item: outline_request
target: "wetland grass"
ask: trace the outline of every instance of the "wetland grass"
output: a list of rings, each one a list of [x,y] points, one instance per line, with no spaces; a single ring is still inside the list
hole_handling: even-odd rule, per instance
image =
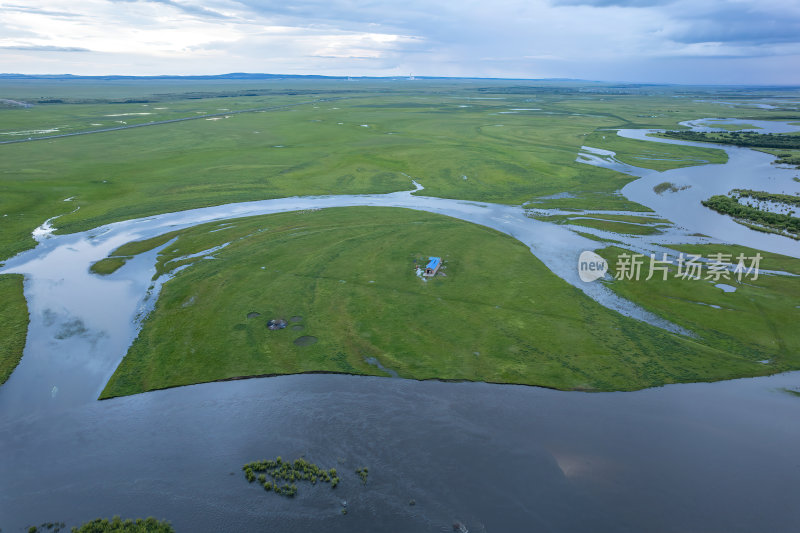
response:
[[[234,243],[217,253],[215,261],[200,261],[165,283],[156,306],[103,392],[104,398],[181,385],[248,376],[327,372],[384,376],[384,372],[367,362],[374,357],[402,378],[466,380],[539,385],[562,389],[631,390],[674,382],[705,381],[769,373],[757,360],[770,359],[783,370],[798,367],[800,340],[782,310],[789,305],[796,279],[779,279],[787,290],[774,292],[775,302],[757,300],[767,309],[756,317],[775,317],[775,329],[761,332],[784,340],[787,351],[767,342],[755,348],[743,325],[755,310],[745,304],[737,328],[726,328],[725,335],[706,335],[718,328],[719,316],[700,309],[688,328],[700,334],[695,338],[677,336],[606,309],[553,274],[521,243],[496,231],[446,217],[396,208],[330,208],[312,213],[286,213],[241,219],[232,234],[210,233],[202,226],[185,231],[159,258],[159,269],[173,259],[221,244],[215,238]],[[262,320],[241,321],[254,308],[266,316],[303,316],[304,332],[319,339],[313,346],[295,346],[292,334],[268,331]],[[447,278],[421,283],[409,267],[409,259],[434,248],[451,261]],[[646,307],[659,306],[660,315],[676,322],[684,312],[673,305],[664,283],[652,293],[632,287],[623,295]],[[800,261],[784,257],[787,269]]]
[[[670,182],[663,182],[658,184],[653,187],[654,192],[660,195],[667,191],[673,193],[690,188],[686,185],[680,186]]]
[[[0,384],[5,383],[22,358],[26,340],[26,336],[29,319],[29,313],[23,291],[23,276],[18,274],[5,274],[0,276],[0,301],[4,302],[0,310]]]
[[[239,87],[234,82],[208,85],[209,91],[170,92],[168,109],[147,108],[148,115],[129,115],[124,119],[130,123],[194,116],[208,105],[224,106],[232,111],[347,96],[333,108],[316,109],[312,103],[260,113],[245,113],[220,121],[198,120],[89,135],[0,146],[0,175],[4,176],[0,212],[7,215],[0,238],[0,259],[35,245],[30,232],[50,217],[61,215],[54,223],[59,232],[82,231],[115,221],[232,202],[303,195],[383,193],[410,189],[409,176],[421,176],[426,195],[514,204],[568,190],[574,197],[553,202],[574,207],[636,209],[641,207],[613,194],[633,178],[574,162],[582,144],[615,150],[623,161],[661,170],[705,162],[722,162],[725,153],[714,149],[649,144],[595,131],[600,128],[633,127],[674,128],[678,121],[709,115],[715,107],[686,98],[679,101],[667,96],[619,96],[607,101],[566,94],[541,93],[537,102],[543,113],[504,115],[504,128],[488,127],[487,114],[523,105],[530,94],[504,94],[504,101],[474,101],[468,109],[440,99],[442,89],[456,97],[484,96],[487,92],[448,81],[419,83],[411,91],[406,83],[361,84],[356,88],[333,81],[312,82],[295,94],[277,87],[265,93],[227,92],[226,87]],[[124,87],[98,81],[95,85],[34,83],[25,85],[24,99],[47,96],[52,102],[29,109],[0,109],[0,133],[61,127],[63,132],[91,130],[91,124],[112,121],[106,115],[142,113],[141,100],[164,100],[160,82]],[[197,99],[198,94],[226,93],[225,99]],[[439,100],[420,106],[415,102],[431,95]],[[136,98],[117,97],[129,90],[136,92]],[[660,160],[632,159],[644,153]],[[742,111],[732,109],[725,112],[734,117]],[[68,96],[53,98],[53,91]]]
[[[160,521],[152,517],[144,519],[129,519],[123,520],[118,516],[114,516],[111,520],[100,518],[95,519],[85,523],[80,526],[70,528],[70,533],[175,533],[174,529],[168,521]],[[31,526],[26,529],[27,533],[58,533],[66,529],[66,524],[62,522],[50,522],[35,526]]]
[[[134,256],[110,256],[93,263],[90,268],[90,271],[99,275],[110,275],[120,268],[125,265],[127,261]]]
[[[748,204],[739,203],[737,196],[715,195],[706,200],[702,201],[703,205],[719,213],[730,216],[733,220],[754,230],[787,236],[800,241],[800,217],[793,216],[795,210],[785,213],[777,213],[761,209]],[[759,191],[750,191],[754,194],[746,195],[741,197],[753,197],[759,200],[762,196],[766,199],[790,205],[797,205],[798,197],[787,195],[772,194]]]
[[[332,489],[336,487],[340,481],[335,469],[326,470],[301,458],[288,462],[283,461],[282,457],[279,456],[272,460],[264,460],[247,463],[242,467],[246,480],[251,483],[257,481],[267,492],[271,491],[277,494],[288,497],[294,497],[297,493],[296,481],[306,481],[316,486],[317,482],[330,484]]]
[[[99,518],[86,523],[79,527],[73,527],[70,533],[175,533],[175,530],[168,521],[160,521],[152,517],[134,520],[130,519],[123,520],[118,515],[109,520]]]
[[[524,82],[487,81],[481,88],[443,80],[351,84],[334,81],[305,81],[300,91],[289,81],[246,92],[238,81],[191,84],[191,89],[160,81],[145,83],[5,82],[7,97],[34,102],[33,108],[0,108],[0,134],[27,131],[83,132],[121,116],[130,124],[193,116],[219,106],[234,111],[296,104],[295,108],[242,114],[218,121],[197,120],[89,135],[0,145],[0,174],[2,178],[0,260],[35,245],[31,231],[53,216],[57,234],[81,231],[121,220],[232,202],[306,195],[384,193],[409,189],[412,176],[425,186],[424,195],[520,205],[534,199],[570,193],[535,205],[539,207],[648,211],[615,193],[634,177],[574,161],[582,145],[613,150],[621,161],[658,170],[725,161],[725,152],[711,148],[659,145],[617,137],[614,128],[675,128],[678,122],[718,113],[717,104],[665,94],[615,94],[593,99],[574,89],[555,91]],[[313,219],[315,236],[309,241],[282,230],[269,232],[278,254],[264,262],[259,239],[244,238],[262,264],[250,264],[241,245],[219,255],[230,259],[240,253],[241,269],[228,261],[225,268],[197,264],[166,285],[156,309],[102,395],[106,397],[186,384],[253,375],[322,371],[361,374],[378,373],[363,360],[377,355],[404,378],[479,380],[605,390],[630,390],[664,383],[748,375],[748,371],[730,362],[713,342],[698,345],[623,318],[595,304],[551,274],[521,246],[484,229],[470,229],[466,238],[456,235],[469,225],[448,226],[431,218],[423,236],[405,227],[397,240],[380,220],[373,226],[372,212],[357,212],[344,226]],[[400,256],[436,249],[442,238],[467,259],[448,271],[447,288],[438,280],[409,290],[404,272],[394,270],[396,251],[413,242]],[[276,304],[267,316],[289,316],[299,308],[309,309],[302,326],[319,341],[311,346],[295,347],[290,337],[265,339],[262,320],[229,323],[229,317],[247,315],[267,295],[303,305]],[[17,362],[24,343],[27,311],[18,301],[22,290],[18,286],[0,324],[5,332],[0,352],[5,378]],[[180,234],[169,233],[154,239],[125,244],[91,268],[100,275],[118,270],[126,258],[155,248]],[[368,288],[360,274],[338,262],[331,243],[341,247],[351,266],[359,262],[353,252],[368,256],[367,268],[384,275]],[[198,277],[202,274],[218,282],[230,282],[245,306],[237,306]],[[212,223],[203,229],[228,241],[248,235],[239,228]],[[190,314],[181,316],[172,298],[182,292],[186,303],[193,295],[190,279],[198,295],[215,296],[185,308]],[[535,96],[537,112],[502,115],[503,128],[494,127],[494,114],[521,106]],[[508,266],[474,257],[471,247],[485,247],[511,260]],[[768,110],[726,109],[729,117],[769,118]],[[378,256],[363,245],[368,236],[389,239]],[[469,108],[458,106],[459,99],[501,94],[502,100],[471,100]],[[267,263],[281,272],[266,280],[254,271]],[[183,230],[179,238],[188,244],[203,240],[192,230]],[[332,108],[303,102],[342,97]],[[660,353],[682,354],[677,362],[663,363]],[[422,318],[420,329],[409,337],[406,326]],[[180,265],[160,260],[158,274]],[[332,286],[328,277],[348,280],[346,288]],[[781,148],[780,155],[790,163],[796,151]],[[594,323],[599,335],[586,335],[584,325]],[[310,258],[318,248],[329,265]],[[717,371],[698,363],[705,358],[716,362]],[[468,355],[477,351],[491,355],[476,361]],[[357,244],[338,238],[352,232]],[[617,353],[633,354],[624,365]],[[500,277],[485,275],[499,266]],[[165,260],[179,257],[165,250]]]
[[[714,280],[706,265],[702,270],[700,280],[675,278],[676,268],[671,266],[665,281],[660,272],[647,281],[650,257],[644,256],[640,279],[615,279],[607,285],[620,296],[633,300],[646,309],[694,332],[697,336],[693,341],[700,345],[708,345],[728,354],[727,371],[733,374],[744,371],[753,376],[770,374],[796,368],[799,362],[800,331],[793,326],[797,312],[794,307],[800,296],[800,260],[793,258],[737,246],[710,244],[673,246],[675,257],[681,252],[707,258],[714,254],[728,254],[735,264],[737,255],[741,253],[748,257],[761,253],[760,269],[790,272],[796,276],[759,275],[757,279],[745,276],[740,283],[732,276]],[[617,247],[609,247],[596,252],[608,261],[610,273],[614,271],[620,254],[631,252]],[[725,293],[714,285],[718,283],[736,286],[736,292]],[[659,355],[672,360],[672,364],[679,363],[682,355],[674,353]],[[697,366],[709,368],[710,360],[697,360]],[[620,354],[621,359],[627,358],[629,354]],[[662,372],[654,366],[652,372]]]

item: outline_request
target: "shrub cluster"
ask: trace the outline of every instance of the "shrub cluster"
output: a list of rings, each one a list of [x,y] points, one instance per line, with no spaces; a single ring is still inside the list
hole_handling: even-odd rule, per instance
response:
[[[128,519],[123,521],[119,516],[114,516],[111,521],[104,519],[96,519],[90,522],[84,524],[79,528],[72,527],[71,533],[175,533],[174,529],[169,522],[161,522],[152,517],[141,519],[132,520]]]
[[[355,471],[357,475],[361,478],[363,484],[366,485],[368,476],[368,468],[366,467],[361,467]]]
[[[733,189],[729,194],[737,200],[743,197],[748,198],[752,198],[759,201],[770,201],[783,204],[800,206],[800,197],[793,195],[775,193],[771,193],[764,191],[759,191],[748,189]]]
[[[785,214],[775,213],[758,209],[750,206],[739,203],[736,198],[732,198],[724,195],[716,195],[702,202],[703,205],[712,209],[720,213],[729,215],[741,221],[748,221],[754,224],[752,229],[759,229],[759,226],[781,232],[786,232],[800,237],[800,218]]]
[[[790,153],[786,153],[782,154],[778,154],[778,159],[774,162],[780,164],[793,165],[797,167],[795,168],[800,168],[800,155],[794,155]]]
[[[322,469],[318,466],[303,459],[296,459],[292,462],[286,462],[279,456],[273,460],[265,460],[248,463],[242,467],[247,481],[252,483],[257,480],[267,491],[272,491],[278,494],[290,497],[296,496],[297,490],[294,481],[307,481],[313,484],[320,482],[330,483],[331,488],[335,488],[340,481],[335,468],[327,470]],[[279,481],[284,483],[279,485]]]
[[[152,517],[134,520],[130,519],[122,520],[119,516],[115,516],[110,520],[102,518],[98,518],[84,524],[79,527],[73,527],[70,529],[71,533],[175,533],[174,529],[169,522],[163,521],[159,521]],[[39,526],[30,526],[27,531],[29,533],[43,533],[48,532],[57,533],[67,526],[63,522],[57,523],[48,522],[44,523]]]
[[[763,134],[751,132],[715,132],[711,133],[688,131],[667,131],[662,134],[665,137],[683,140],[727,144],[746,147],[776,148],[783,149],[800,149],[800,136],[794,135],[772,134]]]

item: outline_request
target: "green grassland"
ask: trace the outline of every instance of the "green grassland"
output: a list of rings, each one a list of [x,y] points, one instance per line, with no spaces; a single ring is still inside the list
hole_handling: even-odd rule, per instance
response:
[[[699,342],[711,345],[725,352],[754,360],[770,361],[764,367],[764,372],[772,372],[797,368],[800,363],[800,332],[795,326],[797,314],[796,304],[800,299],[800,277],[768,275],[761,272],[757,279],[744,275],[740,283],[734,279],[707,280],[708,272],[704,268],[701,280],[675,278],[673,267],[664,281],[659,271],[650,280],[646,280],[650,262],[648,256],[644,261],[641,279],[615,280],[608,285],[620,295],[638,303],[647,309],[697,333]],[[731,254],[734,262],[740,252],[751,258],[757,251],[738,246],[706,245],[684,245],[674,247],[677,251],[700,255],[706,258],[715,253]],[[800,260],[759,251],[763,258],[760,263],[760,270],[778,270],[800,275]],[[610,247],[597,252],[609,261],[610,270],[614,270],[619,254],[632,252],[616,247]],[[727,293],[714,286],[715,282],[736,286],[736,292]]]
[[[649,141],[645,141],[620,137],[612,131],[599,131],[587,136],[585,144],[591,147],[614,151],[618,160],[624,163],[639,167],[649,168],[660,171],[707,163],[718,164],[727,162],[727,155],[723,150],[666,144],[655,144]]]
[[[585,390],[629,390],[673,382],[712,380],[767,373],[769,369],[754,361],[764,358],[762,352],[727,350],[714,343],[677,336],[609,311],[554,275],[518,241],[490,229],[446,217],[393,208],[338,208],[305,213],[278,214],[235,220],[235,225],[221,230],[217,222],[182,231],[177,240],[159,255],[160,271],[194,263],[165,284],[155,309],[143,325],[142,331],[102,393],[104,398],[169,387],[243,376],[317,372],[388,375],[366,359],[372,358],[401,377],[421,379],[479,380]],[[413,271],[414,260],[441,254],[446,275],[423,282]],[[232,244],[214,253],[214,259],[176,260],[227,242]],[[303,317],[284,330],[266,329],[268,319]],[[309,346],[296,346],[295,338],[313,335],[319,342]]]
[[[568,223],[622,234],[643,235],[652,235],[662,233],[656,226],[646,226],[622,222],[602,220],[591,218],[572,218]]]
[[[728,108],[706,101],[714,91],[701,88],[611,86],[596,83],[483,80],[357,80],[178,81],[174,80],[1,80],[0,98],[31,102],[31,108],[0,106],[0,141],[142,124],[134,129],[0,145],[0,261],[35,245],[30,232],[52,216],[58,233],[82,231],[116,221],[218,204],[301,195],[383,193],[410,189],[412,177],[425,186],[424,195],[516,205],[567,191],[572,197],[537,201],[536,208],[649,210],[617,194],[634,177],[575,162],[582,145],[614,150],[622,162],[658,170],[725,161],[723,150],[654,144],[616,137],[613,128],[676,128],[679,121],[720,115],[750,119],[789,118],[786,110]],[[291,235],[290,230],[256,233],[219,252],[215,261],[201,261],[167,284],[156,311],[103,394],[112,395],[242,375],[323,371],[383,374],[364,360],[371,356],[404,377],[484,380],[603,390],[632,389],[668,382],[726,378],[767,372],[746,353],[733,356],[716,345],[679,338],[613,314],[555,277],[522,246],[501,235],[436,216],[387,214],[381,216],[406,228],[396,236],[370,210],[285,215],[284,225],[316,223],[309,236]],[[160,271],[179,265],[165,260],[219,244],[215,238],[254,228],[262,222],[242,222],[209,238],[202,229],[181,232],[175,256],[164,251]],[[308,334],[319,337],[317,345],[298,347],[291,342],[290,330],[265,333],[264,321],[269,314],[301,314]],[[433,253],[451,254],[447,277],[423,284],[410,272],[410,259]],[[128,258],[157,243],[125,245],[91,268],[98,274],[112,273]],[[8,305],[0,325],[24,341],[27,309]],[[582,224],[630,233],[657,231],[657,223],[639,227],[622,218],[607,218]],[[356,277],[359,254],[385,276],[371,284]],[[24,303],[19,280],[4,285],[8,301]],[[352,234],[336,251],[322,236]],[[263,315],[247,321],[233,308],[241,304]],[[220,293],[203,275],[241,291]],[[433,317],[409,332],[403,321],[414,324],[419,315]],[[271,269],[280,271],[265,281],[249,279]],[[184,118],[195,120],[153,125],[149,122]],[[515,258],[507,265],[486,250],[499,254]],[[582,325],[598,322],[590,333]]]
[[[1,80],[0,85],[4,98],[32,104],[32,107],[5,106],[0,132],[0,141],[92,130],[120,125],[121,120],[129,125],[230,111],[234,112],[297,103],[301,100],[318,98],[323,92],[326,97],[344,97],[365,92],[351,86],[326,84],[326,86],[300,81],[278,83],[270,80],[251,81],[241,80],[236,81],[210,80],[203,81],[181,80],[124,80],[112,81],[72,80],[67,82],[39,80]],[[57,128],[58,132],[46,132]],[[19,132],[31,132],[23,136]]]
[[[794,166],[796,168],[800,169],[800,150],[790,150],[770,148],[759,148],[756,150],[775,155],[777,158],[774,164],[781,164]]]
[[[753,132],[700,132],[685,130],[669,130],[658,135],[662,137],[697,142],[715,143],[756,148],[768,148],[790,150],[800,149],[800,137],[797,133],[775,134],[768,133],[764,134]]]
[[[704,257],[717,253],[730,254],[734,260],[742,253],[746,258],[760,254],[762,258],[760,262],[760,269],[765,270],[787,272],[800,277],[800,259],[754,249],[737,245],[729,245],[721,246],[714,244],[704,244],[698,245],[683,244],[679,245],[671,245],[670,248],[688,254],[700,255]]]
[[[656,225],[671,224],[668,220],[660,218],[650,217],[646,216],[614,214],[604,214],[606,213],[598,215],[592,215],[605,220],[641,224],[652,224]]]
[[[94,273],[102,275],[110,275],[124,265],[127,261],[134,256],[118,256],[114,255],[103,259],[94,263],[90,266],[90,270]]]
[[[97,274],[104,275],[108,275],[114,272],[121,267],[130,259],[134,256],[144,252],[149,251],[168,242],[179,234],[179,232],[170,232],[142,241],[135,241],[124,244],[111,252],[108,257],[102,259],[91,265],[90,270]]]
[[[761,129],[760,127],[749,124],[733,124],[715,123],[712,125],[716,128],[722,129],[728,131],[739,131],[747,129]]]
[[[23,275],[0,275],[0,301],[4,302],[0,310],[0,384],[5,383],[21,359],[26,340],[26,336],[29,317],[26,303],[23,293]]]
[[[593,215],[533,215],[533,218],[547,222],[588,227],[621,234],[638,235],[652,235],[661,233],[659,227],[669,223],[665,220],[645,217],[627,216],[629,220],[625,220],[626,215]]]
[[[568,190],[577,197],[546,202],[546,206],[644,210],[614,193],[631,180],[629,176],[575,162],[580,146],[587,144],[617,150],[624,161],[638,153],[659,158],[628,161],[650,168],[672,168],[725,157],[720,150],[673,146],[655,149],[647,142],[615,138],[613,132],[593,133],[597,130],[619,127],[675,127],[675,121],[703,115],[708,105],[669,97],[615,96],[593,97],[554,93],[547,87],[532,86],[527,94],[506,94],[496,82],[473,88],[462,83],[384,84],[307,83],[284,88],[268,83],[260,95],[242,96],[240,85],[231,86],[228,97],[193,98],[202,91],[194,84],[183,94],[164,94],[168,87],[154,87],[149,98],[140,87],[113,86],[106,102],[87,87],[72,88],[64,103],[0,110],[1,133],[59,128],[63,131],[92,130],[91,123],[108,123],[106,115],[150,112],[154,115],[118,117],[132,123],[195,116],[224,109],[238,110],[302,104],[265,112],[239,114],[217,120],[202,119],[112,132],[0,146],[0,216],[0,257],[7,257],[33,245],[29,232],[52,216],[63,215],[53,223],[62,232],[73,232],[124,219],[230,202],[312,194],[378,193],[410,189],[410,175],[423,183],[427,195],[515,204]],[[660,118],[640,118],[636,115],[670,106]],[[503,113],[515,108],[538,108],[542,111]],[[54,98],[56,88],[47,85],[42,96]],[[223,89],[216,84],[205,91],[212,96]],[[502,100],[477,100],[491,95]],[[147,98],[169,100],[162,105]]]

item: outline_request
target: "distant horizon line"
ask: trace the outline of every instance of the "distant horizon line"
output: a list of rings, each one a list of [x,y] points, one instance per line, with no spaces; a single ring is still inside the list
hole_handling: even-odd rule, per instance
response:
[[[546,78],[459,76],[396,75],[386,76],[344,75],[252,73],[237,72],[220,74],[185,74],[135,75],[116,74],[96,75],[82,75],[65,73],[57,74],[42,74],[0,73],[0,80],[17,79],[59,79],[64,80],[75,79],[118,80],[122,79],[133,80],[139,79],[146,80],[171,79],[182,80],[212,80],[216,79],[237,80],[296,79],[337,80],[405,80],[409,81],[418,80],[475,80],[557,82],[577,82],[597,84],[622,84],[630,86],[675,86],[698,87],[741,87],[780,88],[784,89],[793,88],[800,88],[798,84],[725,84],[703,83],[612,81],[562,77]]]

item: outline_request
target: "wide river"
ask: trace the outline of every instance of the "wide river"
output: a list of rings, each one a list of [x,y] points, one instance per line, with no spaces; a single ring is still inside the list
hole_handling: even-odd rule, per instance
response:
[[[13,532],[41,522],[62,521],[74,525],[98,516],[154,516],[170,520],[179,531],[451,531],[458,521],[470,531],[797,532],[800,510],[794,495],[800,483],[800,399],[783,390],[800,388],[800,373],[707,384],[682,384],[629,393],[583,393],[477,383],[446,383],[360,376],[304,375],[196,385],[100,402],[95,399],[136,334],[137,316],[151,308],[158,287],[147,297],[156,252],[144,254],[107,279],[87,274],[87,266],[124,242],[212,220],[329,206],[364,205],[406,207],[444,214],[496,228],[524,242],[552,271],[596,300],[635,319],[688,334],[612,294],[602,285],[580,283],[575,267],[580,250],[600,246],[564,228],[527,218],[522,208],[401,194],[281,199],[190,211],[119,223],[76,235],[51,235],[41,227],[38,247],[6,262],[3,272],[25,272],[31,323],[25,355],[0,394],[0,529]],[[626,238],[630,246],[647,251],[669,242],[702,242],[693,233],[800,257],[800,245],[791,239],[749,231],[697,205],[693,198],[738,187],[795,191],[794,171],[770,166],[771,157],[751,150],[726,147],[730,162],[656,173],[621,164],[610,154],[589,146],[582,160],[641,176],[622,192],[681,226],[657,238]],[[240,465],[252,460],[277,456],[305,458],[341,473],[340,487],[300,485],[295,500],[277,497],[245,482]],[[652,193],[652,186],[663,181],[693,186],[670,196]],[[370,470],[367,487],[359,483],[353,469],[366,465]],[[640,131],[624,130],[619,134],[643,138]]]

